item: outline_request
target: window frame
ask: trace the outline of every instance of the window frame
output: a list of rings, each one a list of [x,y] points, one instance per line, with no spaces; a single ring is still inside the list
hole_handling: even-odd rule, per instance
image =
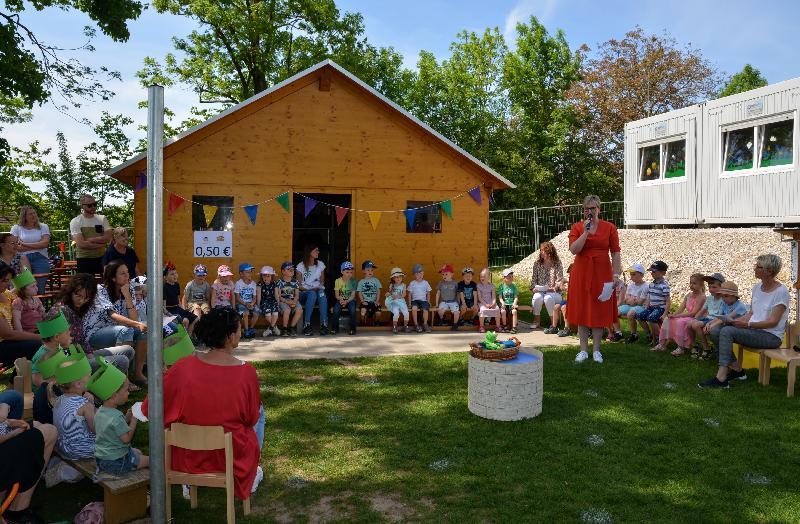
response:
[[[229,231],[233,230],[234,224],[235,196],[229,195],[192,195],[191,205],[192,211],[192,225],[193,231]],[[216,206],[217,211],[212,219],[212,223],[218,213],[223,212],[231,220],[227,221],[222,229],[211,229],[209,223],[204,228],[194,229],[197,224],[196,220],[201,214],[205,219],[203,207],[206,205]],[[224,202],[219,202],[224,199]]]
[[[719,178],[724,179],[794,171],[797,165],[798,134],[797,111],[788,111],[765,117],[719,126],[720,145],[718,154],[719,162]],[[788,121],[792,122],[792,163],[764,167],[761,166],[763,148],[762,135],[766,125]],[[743,129],[752,129],[754,149],[753,154],[753,168],[726,172],[725,165],[727,154],[727,133]]]
[[[417,219],[418,215],[421,210],[430,208],[432,212],[438,220],[434,220],[432,227],[432,231],[419,231],[409,230],[408,220],[405,218],[405,214],[404,212],[405,234],[441,234],[443,231],[443,212],[437,201],[426,201],[408,200],[406,203],[406,209],[416,209],[418,213],[415,213],[415,224]]]
[[[637,170],[636,174],[637,182],[637,186],[649,186],[669,184],[678,184],[686,182],[689,176],[687,158],[689,151],[689,143],[687,133],[683,133],[664,137],[660,137],[656,140],[643,141],[637,144]],[[666,178],[665,173],[667,149],[667,145],[679,141],[685,141],[685,155],[684,160],[685,166],[685,173],[683,177]],[[659,178],[654,180],[642,181],[641,176],[642,149],[655,146],[659,146]]]

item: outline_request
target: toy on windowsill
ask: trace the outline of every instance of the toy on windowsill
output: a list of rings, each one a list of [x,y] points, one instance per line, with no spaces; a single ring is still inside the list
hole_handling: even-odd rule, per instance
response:
[[[483,341],[470,344],[470,353],[473,357],[485,360],[496,361],[509,360],[515,358],[521,343],[516,337],[503,341],[498,340],[496,332],[491,331],[487,332]]]

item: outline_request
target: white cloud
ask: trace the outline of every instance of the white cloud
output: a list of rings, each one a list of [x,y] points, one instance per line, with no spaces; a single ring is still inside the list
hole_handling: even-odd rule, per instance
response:
[[[559,0],[519,0],[517,4],[513,7],[506,17],[504,27],[504,33],[507,43],[512,44],[515,40],[516,27],[518,23],[527,21],[531,15],[535,15],[543,25],[548,22],[558,7]]]

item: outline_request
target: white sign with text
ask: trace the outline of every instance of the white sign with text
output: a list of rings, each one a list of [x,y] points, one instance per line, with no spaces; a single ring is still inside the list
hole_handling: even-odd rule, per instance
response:
[[[225,258],[232,257],[232,231],[194,231],[194,258]]]

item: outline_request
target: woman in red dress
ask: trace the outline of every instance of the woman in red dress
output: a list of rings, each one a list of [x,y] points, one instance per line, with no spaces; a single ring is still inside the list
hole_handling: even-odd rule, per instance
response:
[[[612,292],[610,298],[604,301],[599,300],[605,284],[609,283],[618,286],[621,272],[621,264],[619,238],[616,226],[612,223],[599,219],[601,201],[596,195],[589,195],[584,199],[583,208],[585,221],[573,224],[569,237],[570,250],[575,256],[570,279],[567,319],[569,324],[577,325],[581,349],[575,358],[576,362],[582,362],[588,358],[588,339],[591,330],[593,342],[593,359],[601,364],[603,360],[600,348],[603,332],[603,328],[612,324],[617,314],[616,293]]]
[[[196,353],[177,362],[163,376],[164,422],[166,428],[174,422],[203,426],[223,426],[225,431],[233,434],[235,496],[240,499],[247,499],[263,477],[263,472],[259,466],[260,446],[254,426],[260,424],[261,402],[257,372],[253,366],[236,358],[232,354],[240,339],[240,322],[238,314],[230,308],[215,308],[199,320],[194,332],[209,348],[208,353]],[[190,473],[225,472],[224,450],[196,451],[172,448],[172,465],[173,470]],[[148,414],[148,398],[141,407],[144,415]]]

